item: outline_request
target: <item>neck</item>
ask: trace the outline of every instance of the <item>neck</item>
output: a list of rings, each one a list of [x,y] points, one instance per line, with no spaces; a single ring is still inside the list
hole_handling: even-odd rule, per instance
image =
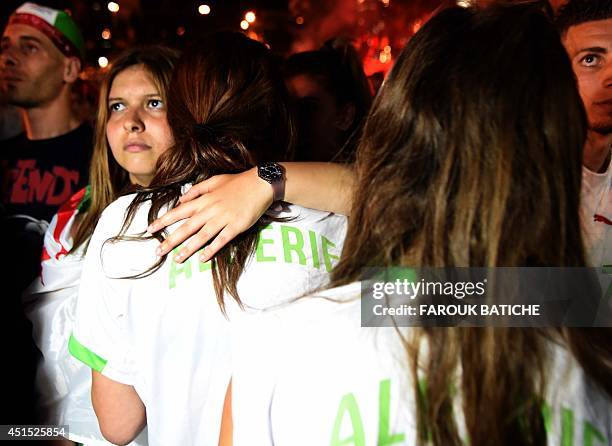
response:
[[[606,171],[611,161],[612,135],[604,135],[590,131],[588,134],[586,143],[584,148],[583,161],[583,166],[595,173],[602,173]]]
[[[28,139],[35,140],[50,139],[68,133],[78,127],[81,122],[73,113],[71,109],[70,96],[70,92],[69,88],[65,88],[63,92],[56,98],[52,101],[32,108],[23,109],[22,114],[25,132]]]

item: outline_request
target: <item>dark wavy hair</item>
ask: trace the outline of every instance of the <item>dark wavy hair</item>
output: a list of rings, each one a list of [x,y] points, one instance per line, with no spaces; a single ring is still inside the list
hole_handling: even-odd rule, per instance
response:
[[[612,18],[612,1],[608,0],[570,0],[564,4],[558,12],[555,21],[557,27],[561,35],[564,35],[570,27],[584,23],[593,21],[606,20]]]
[[[481,10],[449,8],[434,16],[407,44],[374,102],[357,152],[357,187],[343,256],[332,274],[335,286],[359,280],[365,266],[498,267],[543,265],[572,267],[585,265],[579,211],[582,148],[586,137],[587,121],[568,57],[554,26],[537,5],[500,5]],[[463,444],[453,411],[454,395],[461,394],[467,436],[470,445],[546,445],[546,436],[541,408],[549,360],[546,341],[552,339],[568,348],[586,372],[612,397],[612,334],[610,329],[532,329],[488,328],[420,328],[410,332],[416,336],[405,341],[418,409],[419,442],[443,446]],[[426,389],[419,389],[418,376],[426,377]]]
[[[159,157],[155,176],[149,187],[141,190],[130,205],[119,238],[123,236],[139,207],[149,199],[152,203],[148,217],[151,223],[163,208],[177,206],[183,184],[200,182],[214,175],[242,172],[264,161],[281,161],[291,159],[294,142],[294,125],[288,106],[287,96],[277,62],[264,45],[239,33],[222,32],[211,35],[195,44],[183,54],[176,66],[168,94],[168,119],[175,141],[175,145]],[[220,306],[224,310],[224,295],[227,291],[240,305],[237,289],[237,282],[249,257],[255,249],[259,230],[272,219],[264,216],[251,228],[229,243],[216,255],[212,270],[215,289]],[[152,273],[164,263],[164,257],[148,271],[135,277],[143,277]]]

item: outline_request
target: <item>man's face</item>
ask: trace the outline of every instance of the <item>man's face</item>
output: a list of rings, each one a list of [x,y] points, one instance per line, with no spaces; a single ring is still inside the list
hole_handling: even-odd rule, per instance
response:
[[[43,33],[29,26],[20,24],[7,25],[1,39],[0,72],[0,82],[9,103],[20,107],[29,108],[40,106],[55,99],[61,91],[64,81],[65,57]]]
[[[566,33],[563,42],[568,52],[575,73],[577,78],[580,92],[588,117],[590,130],[601,135],[612,135],[612,19],[588,22],[570,27]]]

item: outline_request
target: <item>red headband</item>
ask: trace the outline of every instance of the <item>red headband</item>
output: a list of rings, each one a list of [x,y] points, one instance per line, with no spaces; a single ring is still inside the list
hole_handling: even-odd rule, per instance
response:
[[[22,13],[17,13],[10,16],[8,24],[23,24],[34,28],[45,34],[58,49],[67,57],[76,57],[82,59],[79,51],[73,43],[56,28],[44,20],[32,14]]]

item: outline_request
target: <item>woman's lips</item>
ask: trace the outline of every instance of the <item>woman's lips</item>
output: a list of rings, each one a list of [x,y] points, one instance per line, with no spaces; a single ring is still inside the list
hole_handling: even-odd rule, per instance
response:
[[[151,149],[151,146],[148,145],[143,143],[129,143],[124,146],[124,150],[131,153],[136,153],[146,151]]]

